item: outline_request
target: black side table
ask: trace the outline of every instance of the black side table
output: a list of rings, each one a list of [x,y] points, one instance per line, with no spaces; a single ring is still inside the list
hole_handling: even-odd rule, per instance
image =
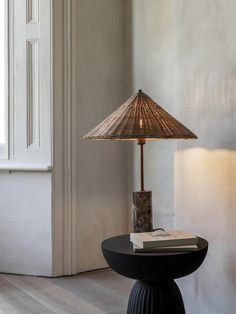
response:
[[[174,279],[188,275],[198,269],[202,263],[207,253],[208,247],[208,242],[198,236],[198,250],[189,252],[171,252],[149,253],[133,253],[132,244],[129,239],[129,235],[122,235],[104,240],[101,245],[104,256],[108,264],[113,270],[122,275],[137,280],[132,289],[130,294],[127,312],[129,314],[185,314],[184,303],[179,289]]]

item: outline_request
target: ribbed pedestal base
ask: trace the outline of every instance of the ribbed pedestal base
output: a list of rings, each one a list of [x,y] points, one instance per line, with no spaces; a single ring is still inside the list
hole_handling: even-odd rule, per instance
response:
[[[149,283],[140,281],[136,281],[131,291],[128,305],[127,314],[185,314],[185,310],[183,300],[179,289],[176,283],[172,279],[172,281]]]

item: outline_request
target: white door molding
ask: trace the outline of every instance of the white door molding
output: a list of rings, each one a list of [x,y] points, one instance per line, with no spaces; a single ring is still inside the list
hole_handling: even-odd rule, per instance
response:
[[[53,32],[52,36],[53,40],[53,150],[52,203],[52,234],[53,264],[52,275],[56,276],[76,274],[76,204],[75,189],[76,185],[75,156],[73,141],[74,141],[72,130],[75,124],[72,105],[72,8],[72,0],[53,0],[52,10],[53,14]]]

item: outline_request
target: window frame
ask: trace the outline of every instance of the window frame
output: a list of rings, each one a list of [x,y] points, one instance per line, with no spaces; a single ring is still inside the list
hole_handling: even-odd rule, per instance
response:
[[[9,84],[10,75],[9,71],[10,71],[10,40],[10,19],[9,8],[10,4],[8,0],[4,0],[5,16],[6,17],[5,22],[5,61],[6,59],[5,66],[5,79],[6,83],[5,92],[5,97],[4,104],[5,108],[4,112],[5,116],[5,143],[3,144],[0,143],[0,160],[4,160],[9,159],[9,120],[10,92],[10,82]]]
[[[4,0],[7,5],[8,21],[8,44],[7,48],[8,58],[8,91],[7,95],[8,99],[6,110],[6,144],[2,145],[0,159],[0,172],[11,171],[52,171],[53,131],[53,114],[52,110],[53,98],[53,90],[52,71],[53,67],[52,18],[52,6],[53,0],[47,0],[43,1],[35,0],[32,6],[28,6],[29,0]],[[39,146],[29,145],[28,139],[33,127],[33,132],[39,130]],[[38,93],[37,101],[33,98],[28,98],[33,88],[38,88]],[[37,77],[34,81],[34,85],[28,81],[34,73],[35,67],[37,71]],[[28,52],[33,53],[37,53],[37,60],[28,57]],[[34,120],[34,116],[29,115],[31,108],[36,112],[37,120]],[[37,47],[33,46],[34,42],[37,42]]]

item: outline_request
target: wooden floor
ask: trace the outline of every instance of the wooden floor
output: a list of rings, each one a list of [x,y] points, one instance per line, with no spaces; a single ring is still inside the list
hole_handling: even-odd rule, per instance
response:
[[[27,276],[0,274],[0,314],[31,314],[64,313],[98,314],[106,313],[113,314],[122,314],[126,313],[127,302],[129,294],[133,281],[115,274],[112,270],[108,269],[85,273],[76,276],[53,278],[47,278]]]

